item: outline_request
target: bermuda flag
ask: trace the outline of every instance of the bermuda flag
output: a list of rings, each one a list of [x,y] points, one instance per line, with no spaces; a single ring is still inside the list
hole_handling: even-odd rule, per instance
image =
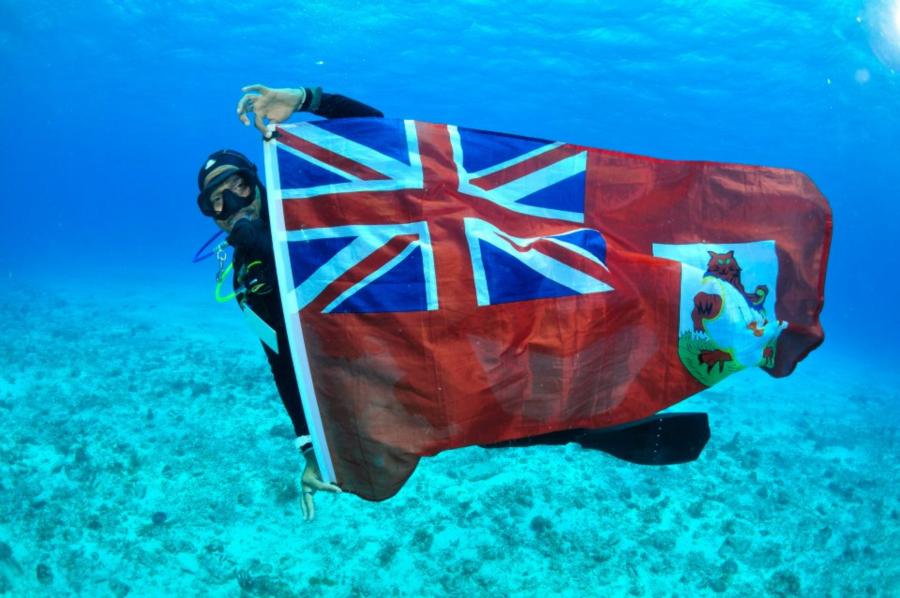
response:
[[[549,141],[408,120],[356,118],[278,126],[276,139],[265,144],[269,207],[286,324],[304,405],[323,476],[366,499],[381,500],[396,494],[422,457],[455,447],[498,442],[572,428],[607,427],[648,417],[748,367],[760,367],[774,376],[783,376],[824,339],[819,323],[832,217],[826,200],[806,176],[789,170],[703,162],[667,161]]]

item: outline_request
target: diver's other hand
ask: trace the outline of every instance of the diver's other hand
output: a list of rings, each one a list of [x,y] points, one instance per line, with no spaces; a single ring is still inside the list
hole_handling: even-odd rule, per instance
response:
[[[315,509],[313,496],[318,490],[336,493],[340,493],[343,491],[338,486],[323,482],[313,452],[309,451],[306,457],[306,465],[301,480],[301,487],[302,493],[301,504],[305,521],[313,521],[315,514]]]
[[[264,119],[271,123],[279,123],[289,118],[302,104],[306,97],[306,90],[302,88],[286,88],[272,89],[260,84],[256,84],[241,88],[244,93],[237,105],[237,114],[239,118],[246,126],[250,125],[249,113],[254,113],[255,126],[267,140],[270,136]]]

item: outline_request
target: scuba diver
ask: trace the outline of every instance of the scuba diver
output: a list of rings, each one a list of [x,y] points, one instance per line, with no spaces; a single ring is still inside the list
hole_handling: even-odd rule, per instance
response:
[[[233,282],[236,300],[243,311],[260,320],[274,333],[274,339],[261,339],[280,397],[293,425],[297,449],[305,456],[305,467],[301,477],[303,516],[308,521],[315,517],[314,494],[319,491],[341,493],[340,487],[322,480],[316,461],[307,424],[304,417],[297,381],[289,349],[278,285],[265,189],[255,164],[235,150],[223,149],[210,154],[199,171],[197,204],[203,214],[213,219],[217,226],[227,233],[226,241],[233,249]],[[490,448],[579,443],[582,447],[600,450],[630,462],[657,465],[680,463],[696,460],[709,438],[708,420],[705,413],[667,413],[612,428],[567,430],[484,446]],[[237,116],[248,127],[251,123],[249,114],[254,114],[253,123],[267,141],[272,134],[266,123],[281,123],[296,112],[309,112],[325,118],[384,117],[379,110],[345,96],[323,92],[321,88],[270,88],[263,85],[253,85],[242,88],[244,94],[237,104]]]
[[[297,448],[307,459],[301,479],[304,520],[313,520],[315,513],[313,496],[316,491],[340,492],[340,487],[322,481],[316,463],[308,428],[303,414],[299,391],[288,345],[276,275],[265,188],[260,179],[256,165],[239,152],[226,149],[214,152],[205,161],[198,174],[198,206],[203,214],[212,218],[219,227],[228,234],[226,241],[234,249],[232,266],[235,296],[242,310],[250,310],[276,332],[276,346],[263,345],[279,394],[293,425]],[[238,105],[238,115],[244,123],[249,125],[248,112],[255,112],[256,123],[265,137],[269,134],[262,119],[267,117],[270,122],[281,122],[295,112],[308,111],[326,118],[383,116],[380,111],[341,95],[322,93],[321,88],[269,89],[263,86],[244,87],[245,93]]]

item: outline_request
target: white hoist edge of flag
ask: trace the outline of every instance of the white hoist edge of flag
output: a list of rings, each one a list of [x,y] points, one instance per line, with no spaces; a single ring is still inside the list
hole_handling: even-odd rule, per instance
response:
[[[314,450],[322,479],[328,483],[336,483],[336,478],[313,385],[311,372],[300,320],[296,294],[289,284],[291,278],[286,229],[284,218],[281,187],[279,179],[277,155],[277,138],[270,137],[270,141],[264,141],[263,145],[269,216],[278,283],[289,347],[299,389],[303,411],[311,436]],[[274,125],[269,127],[274,133]]]

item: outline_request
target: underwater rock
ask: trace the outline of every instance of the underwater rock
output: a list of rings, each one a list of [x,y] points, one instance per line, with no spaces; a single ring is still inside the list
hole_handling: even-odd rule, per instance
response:
[[[85,525],[88,529],[96,531],[101,529],[102,527],[101,521],[99,516],[95,515],[90,515],[87,520]]]
[[[219,539],[215,539],[208,543],[204,548],[207,553],[224,553],[224,544]]]
[[[656,525],[662,523],[662,512],[661,503],[657,503],[645,508],[641,513],[641,518],[644,523],[648,525]]]
[[[822,546],[827,543],[832,536],[833,532],[832,528],[829,526],[823,526],[816,534],[816,543],[818,546]]]
[[[535,516],[530,523],[530,528],[537,534],[541,534],[552,529],[552,522],[548,519],[542,516]]]
[[[0,563],[21,574],[23,572],[21,567],[14,557],[12,547],[8,544],[4,542],[0,542]]]
[[[108,583],[111,593],[118,598],[125,598],[130,592],[131,588],[126,584],[116,579],[110,579]]]
[[[656,549],[659,553],[668,554],[675,550],[677,539],[670,532],[660,531],[649,536],[649,545]]]
[[[39,563],[36,568],[36,580],[43,585],[48,585],[52,584],[54,578],[51,570],[47,564],[43,563]]]
[[[159,526],[165,524],[168,518],[167,513],[160,511],[156,511],[158,512],[154,512],[151,518],[153,524]]]
[[[192,397],[201,397],[206,396],[211,394],[213,389],[212,385],[206,382],[200,381],[194,381],[190,387]]]
[[[729,558],[723,563],[721,568],[724,575],[730,576],[735,574],[738,570],[738,566],[735,560]]]
[[[697,500],[690,504],[687,510],[688,515],[692,518],[697,519],[703,517],[704,501],[702,500]]]
[[[380,566],[385,567],[389,565],[394,559],[400,547],[396,543],[389,542],[382,547],[377,554],[377,558]]]
[[[503,560],[507,556],[506,547],[492,542],[492,543],[478,545],[476,549],[477,551],[478,557],[482,562]]]
[[[431,548],[433,541],[433,535],[429,532],[423,529],[418,529],[414,534],[412,544],[419,552],[426,552]]]
[[[781,597],[800,596],[801,587],[799,578],[794,574],[788,571],[780,570],[775,572],[766,585],[766,589],[773,595]]]
[[[242,595],[246,594],[258,596],[285,597],[295,595],[287,584],[280,579],[266,575],[254,575],[248,570],[244,569],[236,572],[235,574],[238,584],[242,591]],[[318,585],[320,582],[319,578],[310,577],[310,585]],[[335,585],[332,580],[325,578],[328,583],[324,585]]]
[[[727,588],[727,582],[724,578],[720,577],[716,577],[708,580],[708,586],[715,592],[720,594],[726,592]]]
[[[469,558],[465,558],[458,562],[458,570],[464,578],[469,578],[479,572],[481,568],[481,563],[474,559]]]
[[[326,576],[316,576],[314,575],[309,578],[309,586],[320,586],[333,587],[338,584],[336,581]]]
[[[276,504],[283,505],[295,502],[299,499],[300,495],[297,486],[292,479],[283,479],[277,478],[272,480],[272,481]]]

